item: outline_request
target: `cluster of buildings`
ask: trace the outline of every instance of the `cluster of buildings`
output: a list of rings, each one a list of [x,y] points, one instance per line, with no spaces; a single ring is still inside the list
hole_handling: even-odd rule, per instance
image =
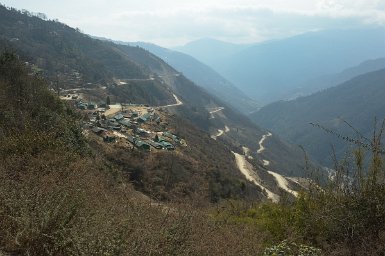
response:
[[[150,108],[144,108],[148,112],[144,113],[141,113],[132,109],[120,111],[110,116],[105,116],[105,109],[97,109],[94,111],[88,111],[89,119],[90,121],[88,125],[94,133],[102,137],[105,142],[115,142],[122,139],[128,141],[132,146],[145,151],[158,150],[175,150],[177,145],[184,146],[186,145],[185,141],[174,134],[167,131],[160,131],[159,128],[162,121],[160,116],[156,113],[154,109],[149,107]],[[156,127],[156,131],[152,131],[149,129]]]
[[[81,100],[80,99],[77,103],[77,108],[83,110],[95,110],[99,107],[98,106],[96,103],[92,102],[84,102]],[[76,95],[74,95],[70,97],[73,99],[78,99]]]

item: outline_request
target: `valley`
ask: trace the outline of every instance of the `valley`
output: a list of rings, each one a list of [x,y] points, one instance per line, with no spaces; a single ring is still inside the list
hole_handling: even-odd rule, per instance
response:
[[[282,3],[283,9],[294,8],[285,14],[271,2],[262,7],[251,2],[221,3],[219,9],[213,0],[200,3],[190,2],[106,2],[52,3],[43,5],[37,0],[31,5],[56,10],[52,14],[68,15],[65,23],[42,13],[0,5],[0,209],[0,255],[262,255],[266,256],[287,255],[319,256],[382,255],[385,249],[385,171],[384,164],[385,94],[384,27],[381,22],[382,12],[376,3],[355,17],[351,9],[330,11],[332,3],[318,5],[311,11]],[[138,41],[146,37],[169,46],[165,48],[156,44]],[[369,26],[371,19],[363,19],[369,14],[376,17],[376,25]],[[289,29],[293,17],[301,26]],[[319,22],[329,22],[325,28],[314,26]],[[82,28],[71,27],[81,20]],[[285,27],[274,27],[285,20]],[[108,33],[100,31],[108,25]],[[166,26],[175,26],[165,33]],[[341,25],[348,20],[349,26]]]

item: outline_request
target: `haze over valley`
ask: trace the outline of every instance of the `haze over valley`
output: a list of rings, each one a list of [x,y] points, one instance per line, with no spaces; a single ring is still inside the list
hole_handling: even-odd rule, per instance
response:
[[[0,6],[0,167],[0,255],[380,255],[384,252],[385,212],[385,179],[383,137],[385,122],[385,5],[380,1],[310,0],[281,1],[217,0],[188,2],[171,0],[160,1],[84,1],[80,2],[14,1],[2,0]]]

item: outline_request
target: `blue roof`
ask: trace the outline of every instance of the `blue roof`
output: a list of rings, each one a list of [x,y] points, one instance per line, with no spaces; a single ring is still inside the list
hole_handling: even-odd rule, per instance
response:
[[[119,121],[120,124],[125,126],[130,127],[132,126],[131,122],[128,120],[124,119]]]
[[[117,120],[120,120],[124,118],[124,116],[122,114],[118,114],[113,117]]]

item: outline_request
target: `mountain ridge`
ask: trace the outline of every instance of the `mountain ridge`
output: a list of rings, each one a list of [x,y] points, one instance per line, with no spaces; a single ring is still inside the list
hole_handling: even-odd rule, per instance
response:
[[[290,99],[301,93],[301,87],[308,86],[307,82],[323,76],[340,72],[369,59],[385,57],[385,51],[382,46],[385,42],[384,28],[372,28],[370,29],[336,30],[317,31],[283,39],[253,44],[230,56],[225,54],[214,56],[210,66],[253,99],[263,104],[283,99]],[[190,53],[199,60],[199,55]]]
[[[332,130],[337,134],[354,139],[363,139],[357,138],[356,129],[370,140],[374,129],[373,124],[376,117],[381,119],[385,117],[385,106],[382,99],[385,97],[385,89],[383,85],[385,82],[385,69],[381,69],[357,76],[348,81],[341,84],[307,96],[298,98],[290,101],[282,101],[270,104],[262,108],[251,116],[254,121],[276,132],[293,143],[300,144],[304,146],[312,156],[322,163],[330,166],[332,162],[331,157],[332,153],[329,145],[334,145],[337,157],[341,157],[350,147],[342,140],[338,140],[335,135],[325,133],[323,130],[312,127],[309,123],[315,123]],[[353,126],[354,130],[349,126]]]

